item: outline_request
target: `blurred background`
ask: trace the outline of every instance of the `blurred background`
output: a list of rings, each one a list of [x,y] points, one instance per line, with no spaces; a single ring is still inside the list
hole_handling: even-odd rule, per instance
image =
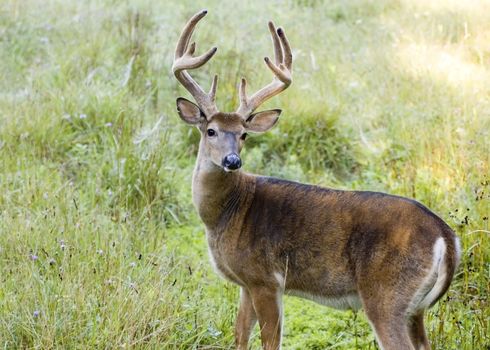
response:
[[[246,171],[338,188],[382,191],[415,198],[432,209],[453,227],[461,238],[464,251],[461,266],[447,295],[425,316],[433,349],[490,350],[490,250],[488,218],[490,214],[490,2],[482,0],[368,0],[200,1],[151,1],[1,0],[0,9],[0,343],[3,348],[233,349],[233,324],[237,310],[238,288],[216,276],[208,261],[204,231],[191,202],[191,178],[199,134],[179,121],[174,99],[189,96],[172,75],[171,68],[176,41],[186,20],[203,7],[210,11],[194,33],[198,54],[216,45],[219,53],[207,64],[192,74],[206,90],[216,72],[220,77],[217,101],[221,111],[234,111],[238,105],[237,84],[242,76],[247,78],[252,92],[273,79],[262,58],[274,54],[267,27],[268,19],[284,27],[293,49],[293,86],[261,107],[284,109],[279,124],[269,133],[248,139],[243,158]],[[374,336],[362,312],[338,312],[300,299],[286,298],[284,349],[376,349]],[[253,347],[260,347],[256,328]]]

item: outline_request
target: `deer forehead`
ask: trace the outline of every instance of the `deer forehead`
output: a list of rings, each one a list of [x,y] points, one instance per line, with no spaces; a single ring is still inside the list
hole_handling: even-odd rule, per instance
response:
[[[240,133],[244,131],[244,120],[239,114],[235,113],[223,113],[221,112],[214,115],[209,122],[208,127],[216,128],[222,131],[233,132]]]

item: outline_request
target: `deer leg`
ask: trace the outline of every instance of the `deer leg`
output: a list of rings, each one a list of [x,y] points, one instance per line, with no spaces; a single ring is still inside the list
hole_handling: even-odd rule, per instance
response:
[[[235,336],[236,346],[237,350],[247,350],[249,341],[250,335],[257,320],[256,314],[252,302],[252,300],[249,293],[246,289],[242,287],[240,297],[240,303],[236,322],[235,331]]]
[[[409,334],[408,320],[404,313],[405,312],[397,312],[393,310],[387,311],[382,310],[381,306],[374,303],[371,305],[365,305],[365,311],[367,316],[376,335],[376,338],[382,350],[415,350]]]
[[[271,289],[262,287],[251,289],[250,292],[254,308],[260,325],[262,346],[264,350],[276,350],[280,349],[281,342],[282,320],[282,293],[275,289]]]
[[[410,320],[409,329],[410,337],[414,346],[416,350],[430,350],[430,344],[427,337],[424,326],[423,315],[423,311],[420,312],[412,316]]]

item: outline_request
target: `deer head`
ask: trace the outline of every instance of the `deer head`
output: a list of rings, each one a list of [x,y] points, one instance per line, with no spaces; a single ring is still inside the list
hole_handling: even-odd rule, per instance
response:
[[[290,45],[282,28],[276,29],[273,23],[269,21],[269,29],[273,42],[275,57],[274,63],[268,57],[264,58],[265,63],[274,74],[274,80],[248,98],[246,91],[247,81],[242,77],[239,89],[240,104],[236,112],[224,113],[219,111],[215,102],[218,76],[214,76],[209,93],[205,92],[190,75],[187,70],[201,67],[213,57],[217,50],[216,46],[200,56],[194,57],[196,46],[195,42],[190,43],[191,36],[198,22],[206,15],[207,11],[203,10],[193,16],[185,26],[177,44],[172,70],[179,82],[188,90],[195,100],[196,104],[182,97],[177,99],[177,107],[179,115],[183,121],[191,125],[197,126],[201,134],[201,139],[199,152],[216,166],[228,172],[238,170],[241,166],[240,152],[242,148],[248,132],[257,133],[265,132],[275,125],[281,113],[281,109],[276,109],[253,113],[262,103],[286,89],[291,84],[292,58]]]

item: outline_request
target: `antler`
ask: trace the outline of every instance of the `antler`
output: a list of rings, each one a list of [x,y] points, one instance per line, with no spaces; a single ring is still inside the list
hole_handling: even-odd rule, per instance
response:
[[[218,111],[215,101],[215,96],[217,87],[218,75],[214,76],[212,84],[209,93],[205,93],[201,87],[196,82],[186,70],[198,68],[202,66],[211,59],[218,49],[214,47],[202,55],[197,57],[193,57],[196,47],[195,41],[189,45],[190,39],[195,28],[198,22],[207,14],[207,10],[203,10],[193,16],[185,26],[178,41],[175,52],[172,70],[175,76],[179,81],[191,94],[207,118],[209,118]]]
[[[269,22],[269,28],[273,43],[275,55],[275,64],[267,57],[263,58],[266,64],[275,76],[273,81],[255,93],[247,99],[246,88],[247,83],[245,78],[242,78],[239,90],[240,104],[237,113],[241,115],[245,119],[265,101],[286,89],[292,82],[292,55],[290,46],[287,38],[282,28],[275,29],[274,23]]]

